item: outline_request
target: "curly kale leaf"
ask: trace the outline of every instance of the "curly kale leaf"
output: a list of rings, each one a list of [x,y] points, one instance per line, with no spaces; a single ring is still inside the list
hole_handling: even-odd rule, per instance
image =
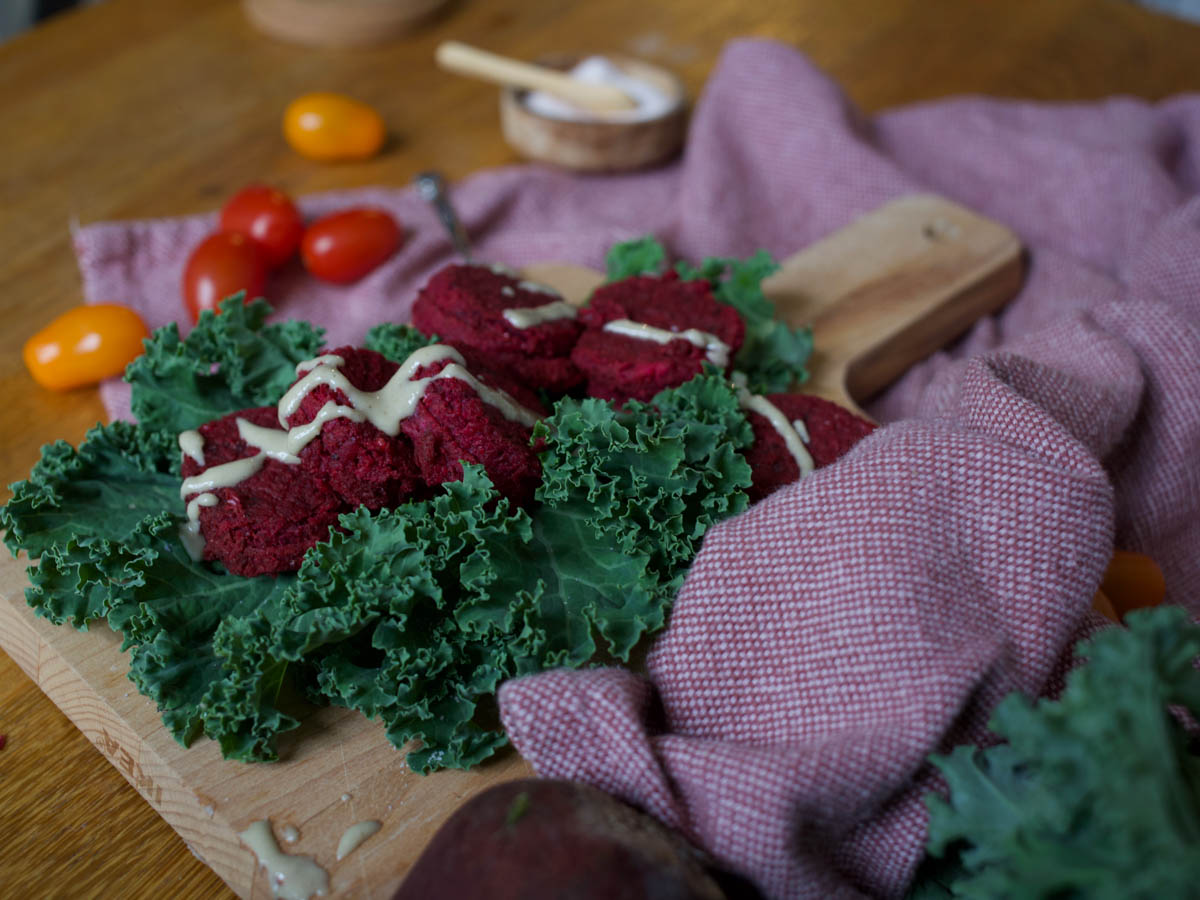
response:
[[[660,274],[666,266],[666,253],[664,247],[651,235],[636,240],[615,244],[606,254],[606,279],[611,282],[635,276]]]
[[[85,630],[89,620],[109,614],[139,582],[153,552],[136,530],[142,521],[170,510],[183,511],[179,496],[178,455],[171,435],[147,431],[123,421],[91,429],[78,450],[61,441],[47,445],[27,480],[12,485],[13,497],[0,511],[0,526],[5,532],[5,543],[14,554],[23,551],[39,562],[28,570],[32,586],[26,590],[27,600],[37,613],[60,625],[66,622]]]
[[[218,742],[225,758],[254,761],[275,759],[276,735],[298,726],[298,720],[279,709],[278,701],[288,669],[274,655],[272,623],[295,575],[248,578],[230,574],[221,568],[192,560],[177,537],[183,519],[167,517],[143,525],[156,554],[126,604],[109,614],[109,623],[124,634],[123,648],[131,650],[130,677],[141,692],[155,701],[169,730],[185,746],[202,732]]]
[[[290,596],[274,642],[281,659],[296,660],[306,656],[316,668],[318,688],[325,698],[384,721],[389,739],[398,746],[416,738],[422,745],[409,753],[409,764],[419,772],[445,766],[468,767],[491,755],[505,740],[499,729],[475,722],[479,704],[492,695],[501,679],[514,671],[513,656],[529,655],[527,630],[520,623],[519,598],[493,588],[501,577],[490,559],[498,547],[503,557],[530,538],[529,518],[523,511],[511,512],[481,470],[467,464],[462,482],[449,483],[437,498],[371,514],[364,509],[342,517],[341,530],[309,551]]]
[[[259,298],[245,305],[240,293],[221,302],[221,315],[204,310],[195,328],[183,339],[174,323],[159,329],[145,342],[145,352],[127,367],[124,379],[132,385],[131,412],[145,428],[177,434],[234,411],[276,402],[294,379],[296,364],[314,356],[323,344],[323,331],[306,322],[293,320],[269,325],[263,323],[272,308]]]
[[[810,328],[793,328],[776,318],[774,304],[765,297],[761,282],[779,267],[766,252],[761,250],[747,259],[707,258],[696,269],[682,262],[676,264],[676,270],[684,280],[703,278],[712,284],[717,299],[735,308],[746,322],[746,337],[734,361],[735,367],[746,374],[750,391],[761,394],[789,391],[797,383],[808,379],[806,364],[812,352],[812,336]]]
[[[362,510],[342,518],[342,530],[309,552],[288,602],[288,615],[280,629],[276,646],[283,658],[316,661],[320,691],[329,699],[382,719],[394,744],[417,739],[421,745],[409,754],[409,764],[418,771],[447,766],[468,767],[489,756],[506,741],[497,724],[484,721],[496,688],[502,679],[557,664],[583,665],[596,653],[592,630],[621,632],[618,622],[628,617],[656,620],[645,582],[646,559],[617,553],[593,529],[562,516],[511,510],[480,469],[467,464],[463,481],[446,484],[441,497],[372,514]]]
[[[619,413],[610,404],[594,399],[561,401],[552,416],[537,426],[534,434],[547,442],[543,462],[543,483],[536,497],[546,506],[587,522],[624,554],[647,554],[657,579],[653,594],[668,602],[678,588],[708,526],[746,509],[750,470],[740,451],[752,442],[752,431],[733,391],[721,376],[702,375],[679,387],[661,392],[649,403],[631,402]]]
[[[1110,628],[1077,649],[1090,660],[1071,674],[1060,700],[1032,703],[1020,694],[1009,695],[997,708],[990,727],[1008,742],[985,750],[962,746],[949,755],[932,757],[949,784],[949,801],[931,795],[926,799],[931,815],[928,850],[937,857],[957,849],[963,872],[948,885],[952,896],[968,898],[1019,897],[1157,898],[1193,896],[1200,879],[1200,760],[1169,706],[1200,716],[1200,673],[1192,663],[1200,653],[1200,631],[1178,607],[1130,613],[1126,629]]]
[[[364,346],[381,354],[394,362],[403,363],[414,351],[439,342],[435,335],[428,337],[409,324],[383,323],[369,329],[364,340]]]

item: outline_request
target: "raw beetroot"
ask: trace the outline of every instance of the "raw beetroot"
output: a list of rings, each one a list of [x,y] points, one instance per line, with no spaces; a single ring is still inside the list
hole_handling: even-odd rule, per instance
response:
[[[708,859],[679,836],[651,818],[598,789],[578,782],[543,779],[523,779],[494,786],[466,802],[442,825],[394,895],[394,900],[599,900],[722,900],[727,896],[706,869]]]

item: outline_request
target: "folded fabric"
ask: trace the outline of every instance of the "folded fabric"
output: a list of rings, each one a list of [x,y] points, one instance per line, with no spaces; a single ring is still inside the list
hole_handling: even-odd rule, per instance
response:
[[[902,894],[921,855],[925,816],[920,794],[938,784],[924,758],[963,740],[986,741],[986,717],[1005,691],[1052,691],[1075,637],[1089,626],[1088,605],[1113,546],[1150,553],[1165,571],[1168,599],[1200,615],[1200,145],[1200,96],[1151,104],[1123,98],[1090,104],[1050,105],[967,98],[903,108],[867,120],[797,51],[768,41],[730,43],[697,105],[683,158],[671,166],[632,175],[580,177],[530,166],[481,173],[456,186],[454,198],[481,257],[516,265],[556,259],[596,266],[611,243],[653,231],[679,256],[789,254],[901,194],[937,191],[1013,227],[1030,249],[1028,283],[1007,308],[908,373],[869,408],[885,426],[841,461],[711,531],[642,676],[615,669],[547,673],[507,683],[500,695],[503,720],[518,748],[541,774],[586,779],[654,812],[775,898]],[[411,230],[397,257],[351,288],[320,285],[294,268],[272,282],[278,317],[306,317],[327,327],[331,345],[356,340],[378,320],[406,321],[419,284],[453,255],[433,215],[410,188],[353,191],[300,198],[308,217],[356,202],[385,206]],[[153,326],[183,319],[178,282],[187,253],[214,223],[204,216],[168,221],[92,224],[76,232],[86,299],[129,303]],[[116,382],[103,388],[110,414],[128,414],[127,396]]]

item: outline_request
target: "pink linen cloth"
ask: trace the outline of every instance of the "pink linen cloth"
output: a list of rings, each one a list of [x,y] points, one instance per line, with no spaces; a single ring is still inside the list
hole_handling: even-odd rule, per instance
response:
[[[939,784],[925,758],[963,741],[986,741],[985,720],[1010,689],[1043,694],[1058,685],[1071,642],[1095,623],[1088,604],[1114,546],[1151,553],[1166,574],[1168,599],[1200,615],[1200,96],[1186,96],[1153,105],[1122,97],[1091,104],[1049,105],[966,98],[908,107],[866,119],[800,53],[775,43],[743,40],[729,44],[696,107],[683,160],[664,168],[630,175],[581,177],[530,166],[480,173],[457,186],[453,196],[481,257],[515,264],[560,259],[598,267],[609,244],[653,231],[679,256],[789,254],[895,197],[918,190],[939,192],[1012,226],[1031,250],[1028,283],[1008,308],[908,373],[870,407],[885,426],[840,461],[711,530],[642,676],[620,669],[552,672],[508,682],[499,693],[504,722],[516,746],[540,774],[587,780],[653,812],[774,898],[902,894],[922,854],[926,817],[920,795]],[[272,283],[279,317],[306,317],[327,327],[330,345],[359,339],[371,323],[406,320],[418,286],[453,254],[433,215],[410,188],[353,191],[300,198],[308,217],[355,202],[383,205],[412,230],[397,257],[350,289],[320,285],[294,268]],[[187,253],[214,223],[211,217],[88,225],[75,233],[86,299],[130,303],[154,326],[182,318],[178,281]],[[124,385],[109,384],[103,393],[112,415],[128,414]]]

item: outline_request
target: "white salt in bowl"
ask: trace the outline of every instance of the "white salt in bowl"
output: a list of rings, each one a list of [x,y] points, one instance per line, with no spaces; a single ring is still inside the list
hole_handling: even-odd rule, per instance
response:
[[[605,58],[635,83],[628,92],[640,103],[636,110],[599,116],[573,111],[550,98],[512,87],[502,89],[500,100],[501,125],[506,140],[521,156],[578,171],[598,172],[634,170],[665,162],[679,152],[685,136],[687,113],[686,91],[675,73],[643,61],[609,54]],[[578,57],[557,56],[538,60],[539,64],[562,71],[570,71],[582,60]]]

